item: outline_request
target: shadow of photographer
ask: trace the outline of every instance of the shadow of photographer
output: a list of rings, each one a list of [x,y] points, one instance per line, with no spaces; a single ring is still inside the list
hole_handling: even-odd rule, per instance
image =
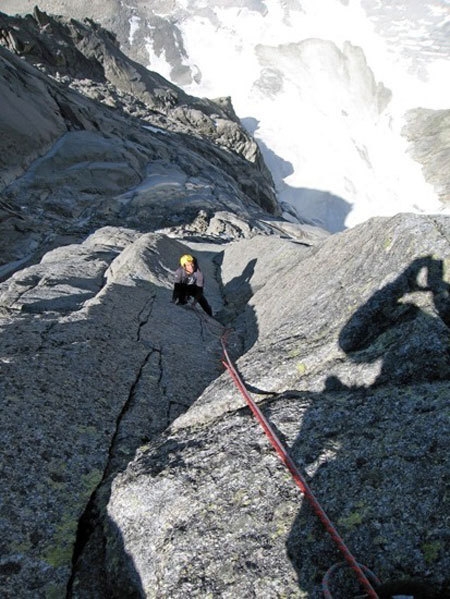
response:
[[[436,547],[442,547],[439,522],[445,515],[441,491],[446,485],[440,474],[445,471],[445,430],[434,425],[445,400],[439,400],[439,390],[432,391],[428,383],[445,384],[450,378],[450,285],[444,280],[444,262],[429,255],[416,259],[393,280],[374,293],[351,317],[341,330],[338,339],[340,347],[353,364],[381,363],[379,373],[370,386],[347,386],[336,376],[327,377],[323,393],[302,393],[302,399],[308,403],[300,432],[289,449],[293,459],[304,468],[318,490],[319,498],[358,551],[358,557],[377,566],[377,576],[393,579],[377,588],[380,599],[389,599],[399,594],[421,599],[447,598],[450,582],[444,573],[434,572],[424,556],[425,539],[432,539]],[[319,581],[327,567],[335,558],[330,539],[308,506],[297,514],[287,541],[287,551],[302,588],[309,587],[310,597],[322,597]],[[430,491],[427,502],[417,502],[417,488]],[[315,580],[305,584],[306,578],[311,571],[311,558],[316,572]],[[344,595],[332,595],[336,599],[348,599],[349,587],[345,587]],[[336,496],[339,480],[345,481],[346,485]],[[406,528],[418,530],[413,535],[405,535]],[[298,392],[292,391],[290,396],[298,396]],[[430,396],[436,401],[428,403]]]

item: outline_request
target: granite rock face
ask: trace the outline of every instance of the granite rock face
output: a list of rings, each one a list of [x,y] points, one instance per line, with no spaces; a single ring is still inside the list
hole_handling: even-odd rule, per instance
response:
[[[220,271],[226,297],[236,298],[235,289],[241,289],[240,326],[235,327],[244,335],[246,350],[236,364],[250,391],[296,461],[322,505],[359,559],[383,581],[422,576],[433,594],[448,585],[448,532],[449,415],[446,406],[449,389],[449,262],[450,220],[405,216],[376,220],[331,238],[312,250],[287,241],[259,237],[234,243],[225,249]],[[115,478],[104,520],[108,576],[120,597],[135,589],[136,596],[157,597],[212,596],[321,597],[320,578],[341,556],[276,455],[226,372],[213,381],[193,406],[154,442],[140,448],[126,470]],[[353,596],[343,582],[337,579],[336,596]]]
[[[201,210],[207,210],[208,220],[220,209],[250,218],[277,217],[281,212],[276,202],[272,180],[254,141],[241,127],[228,98],[214,102],[190,97],[158,75],[131,61],[120,50],[112,35],[89,20],[82,22],[49,16],[35,8],[34,16],[12,17],[0,13],[0,91],[2,99],[0,153],[2,195],[0,212],[2,236],[0,251],[4,265],[2,275],[13,272],[17,265],[38,260],[47,249],[65,241],[81,240],[96,227],[108,224],[137,227],[144,231],[189,224]]]
[[[2,327],[1,354],[4,407],[2,465],[6,501],[2,512],[5,543],[2,571],[7,596],[43,597],[67,593],[75,597],[269,596],[319,597],[320,578],[341,556],[275,454],[221,364],[223,338],[241,374],[352,551],[383,580],[421,576],[436,593],[448,584],[448,398],[450,366],[448,350],[450,219],[401,215],[391,219],[377,219],[308,247],[293,240],[265,234],[229,243],[180,241],[161,232],[143,234],[131,229],[103,227],[83,241],[48,252],[40,263],[17,272],[1,285]],[[171,276],[181,252],[196,253],[207,277],[206,294],[218,319],[211,319],[196,308],[171,305]]]
[[[6,587],[8,592],[21,596],[45,596],[57,587],[60,596],[67,583],[79,518],[106,468],[116,468],[132,457],[135,448],[166,426],[193,401],[217,372],[220,354],[217,339],[205,339],[194,312],[186,312],[170,304],[171,291],[170,274],[176,267],[179,254],[190,250],[175,240],[152,234],[142,235],[130,230],[101,229],[81,244],[62,247],[46,254],[41,263],[19,272],[2,285],[2,395],[3,401],[2,466],[7,493],[3,507],[4,526],[12,567],[21,570]],[[185,348],[186,360],[180,360],[179,347]]]
[[[450,218],[402,214],[389,219],[378,218],[336,236],[280,218],[265,166],[249,151],[253,142],[238,131],[230,147],[205,125],[213,102],[187,98],[158,79],[165,93],[155,93],[153,73],[127,88],[125,73],[142,73],[119,54],[115,38],[94,24],[68,21],[37,12],[23,20],[1,19],[0,82],[2,132],[0,319],[1,475],[2,479],[0,581],[2,596],[27,598],[76,597],[80,599],[208,597],[320,597],[322,579],[332,564],[343,559],[277,457],[223,366],[223,343],[250,390],[355,556],[383,581],[417,577],[427,585],[430,597],[449,597],[449,434]],[[215,315],[211,319],[197,306],[171,304],[172,280],[181,253],[195,254],[206,277],[205,293]],[[350,574],[343,573],[331,580],[335,597],[361,595]],[[238,126],[225,100],[219,113],[231,131]],[[110,51],[118,68],[115,82],[104,66]],[[73,78],[75,58],[86,79]],[[160,99],[178,97],[174,105]]]
[[[202,74],[198,66],[190,60],[185,49],[181,23],[193,14],[197,14],[198,19],[204,18],[215,22],[221,6],[210,7],[194,2],[189,3],[164,0],[149,2],[145,0],[135,0],[131,3],[124,3],[117,0],[79,0],[75,3],[70,0],[41,0],[39,6],[46,11],[80,19],[89,17],[113,32],[115,38],[126,53],[141,65],[148,65],[151,56],[157,59],[163,56],[171,68],[170,79],[181,86],[187,86],[202,78]],[[449,203],[450,193],[448,189],[448,140],[450,128],[448,122],[448,110],[423,109],[420,105],[405,113],[405,128],[401,133],[409,142],[408,154],[416,161],[421,164],[425,180],[435,189],[437,196],[444,206]],[[348,76],[348,67],[355,78],[351,84],[359,87],[361,95],[366,101],[356,108],[360,111],[380,111],[389,101],[390,92],[382,87],[375,89],[370,70],[358,68],[364,60],[361,49],[344,42],[342,57],[340,50],[327,40],[309,39],[300,43],[276,47],[260,46],[254,50],[262,63],[273,53],[271,65],[283,60],[283,53],[310,51],[317,44],[322,45],[321,58],[327,57],[330,62],[328,75],[332,78],[339,72],[339,82]],[[276,92],[283,83],[276,68],[268,68],[255,83],[266,96]],[[10,14],[32,12],[35,2],[31,0],[3,0],[1,9]],[[263,14],[267,11],[264,3],[250,2],[240,4],[241,9]],[[290,12],[301,10],[300,3],[295,2],[282,7],[287,19]],[[319,62],[317,68],[324,68],[324,62]],[[440,47],[445,56],[445,43]],[[415,14],[413,6],[410,15]],[[403,28],[409,27],[405,21]],[[306,195],[304,202],[309,201]]]

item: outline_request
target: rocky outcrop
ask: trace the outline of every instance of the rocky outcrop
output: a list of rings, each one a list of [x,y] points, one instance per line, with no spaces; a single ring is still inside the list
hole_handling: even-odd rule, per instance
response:
[[[217,25],[220,12],[213,7],[196,4],[191,7],[182,2],[164,2],[150,3],[145,0],[135,0],[131,3],[124,3],[117,0],[78,0],[76,4],[68,0],[41,0],[40,7],[47,11],[81,19],[89,17],[113,32],[122,49],[139,64],[154,67],[149,63],[161,61],[170,72],[170,81],[183,87],[191,86],[205,77],[194,57],[188,56],[186,46],[186,23],[193,15]],[[276,47],[262,45],[254,48],[262,68],[254,84],[265,97],[278,93],[283,86],[283,69],[277,69],[287,55],[298,54],[297,69],[312,69],[312,74],[326,70],[328,80],[336,79],[335,92],[350,75],[349,87],[344,87],[343,91],[351,89],[347,103],[341,107],[346,118],[345,128],[353,126],[357,129],[353,136],[355,145],[349,152],[356,151],[364,162],[375,165],[376,144],[371,148],[365,136],[359,137],[360,120],[353,121],[351,114],[372,113],[369,123],[385,108],[390,99],[390,91],[375,83],[371,70],[367,67],[361,48],[345,43],[339,48],[334,46],[330,40],[307,39],[297,43]],[[425,180],[434,190],[433,194],[445,205],[449,203],[448,178],[448,138],[449,134],[448,110],[429,110],[419,106],[405,114],[405,126],[400,134],[410,142],[407,154],[421,165]],[[32,0],[3,0],[1,9],[10,14],[32,11]],[[439,33],[435,33],[434,43],[430,47],[431,54],[446,56],[446,44],[439,42]],[[254,16],[268,12],[264,5],[248,1],[247,8]],[[351,187],[360,188],[351,167],[347,175],[353,185],[346,184],[345,188],[351,196]],[[302,9],[295,2],[292,6],[282,4],[285,17]],[[320,87],[313,102],[321,104],[323,93]],[[307,76],[303,84],[309,89],[315,79]],[[423,41],[408,48],[407,53],[417,51]],[[337,147],[337,153],[348,140],[344,135]],[[321,168],[324,156],[318,156],[316,168]],[[396,13],[382,10],[388,20]],[[364,9],[368,17],[373,13],[368,4]],[[398,35],[399,43],[405,42],[399,29]],[[305,63],[301,55],[306,52],[309,56]],[[308,202],[308,197],[302,197],[301,206]],[[379,177],[386,177],[386,171],[379,171]],[[304,218],[312,215],[308,211],[303,214]],[[323,189],[323,202],[328,198]],[[326,224],[334,232],[333,223]],[[317,50],[318,63],[313,59]],[[189,30],[195,27],[193,19]],[[357,97],[359,103],[351,105]],[[353,168],[359,168],[356,160]],[[402,31],[408,26],[405,21]],[[428,54],[421,52],[422,58]]]
[[[450,205],[450,184],[448,174],[450,167],[450,110],[434,110],[418,108],[407,113],[403,133],[410,143],[411,150],[415,159],[422,164],[426,178],[435,188],[442,203],[446,205]]]
[[[126,56],[120,49],[114,35],[88,18],[82,21],[47,15],[35,7],[33,15],[23,17],[9,17],[2,13],[0,17],[1,44],[47,74],[66,84],[69,84],[104,104],[119,108],[168,130],[184,133],[211,140],[219,146],[227,149],[258,165],[261,176],[267,179],[266,183],[270,184],[271,180],[255,142],[241,126],[232,106],[230,98],[221,98],[215,101],[190,96],[155,72],[149,70]],[[268,203],[274,208],[276,203],[268,198]]]
[[[435,590],[448,580],[448,528],[446,524],[448,476],[448,416],[444,407],[449,389],[449,220],[400,216],[389,220],[379,219],[332,238],[314,252],[289,243],[261,237],[236,243],[225,250],[221,270],[225,289],[232,291],[238,280],[251,296],[243,312],[248,350],[237,362],[239,371],[298,464],[303,468],[314,491],[361,561],[375,571],[382,581],[422,575]],[[319,576],[340,557],[335,547],[284,470],[227,374],[222,375],[208,387],[195,404],[152,444],[141,447],[125,471],[114,479],[104,523],[109,572],[119,596],[131,584],[139,597],[253,596],[319,597]]]
[[[7,548],[1,567],[8,594],[29,597],[62,594],[67,584],[73,597],[158,597],[251,595],[252,589],[267,596],[317,597],[319,578],[340,556],[275,456],[222,366],[220,341],[225,325],[234,327],[228,346],[244,379],[351,548],[382,580],[421,575],[435,591],[445,586],[448,569],[447,490],[448,482],[448,419],[445,408],[449,389],[449,219],[406,216],[372,221],[311,247],[275,236],[258,236],[229,244],[182,243],[162,233],[141,234],[129,229],[102,228],[82,243],[52,251],[37,265],[21,271],[2,284],[2,377],[5,402],[3,465],[8,492],[4,513]],[[183,251],[196,252],[208,278],[207,295],[220,321],[170,304],[170,275]]]
[[[0,85],[4,101],[0,121],[4,133],[0,141],[0,156],[3,211],[1,215],[3,276],[21,264],[38,259],[48,249],[59,244],[63,238],[79,241],[98,226],[108,224],[138,227],[147,231],[190,223],[203,208],[211,219],[216,210],[227,210],[246,217],[265,218],[268,213],[276,218],[280,211],[276,203],[271,176],[262,161],[256,144],[240,126],[229,101],[213,102],[189,97],[159,76],[130,61],[120,50],[110,34],[88,20],[83,23],[48,16],[36,9],[34,15],[23,18],[0,15],[0,42],[10,50],[0,47]],[[162,101],[169,94],[174,102]]]
[[[70,565],[79,519],[93,491],[109,468],[115,471],[132,457],[136,448],[162,430],[195,399],[218,370],[220,353],[217,339],[203,331],[194,312],[183,312],[182,322],[176,307],[170,305],[170,273],[176,266],[179,254],[189,250],[177,241],[156,235],[141,235],[131,230],[101,229],[81,244],[58,248],[46,255],[40,264],[17,273],[2,286],[2,393],[5,415],[2,439],[2,462],[6,494],[3,514],[8,517],[2,529],[9,540],[4,573],[14,573],[6,585],[8,594],[15,593],[20,596],[47,596],[55,587],[61,597],[70,575]],[[214,293],[214,278],[209,276],[211,297]],[[178,349],[182,347],[187,359],[182,360]]]

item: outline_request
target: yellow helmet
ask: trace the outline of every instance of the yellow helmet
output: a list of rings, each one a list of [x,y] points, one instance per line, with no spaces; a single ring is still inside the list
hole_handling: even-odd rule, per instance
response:
[[[191,263],[194,262],[194,257],[188,254],[184,254],[180,259],[180,265],[184,267],[187,263]]]

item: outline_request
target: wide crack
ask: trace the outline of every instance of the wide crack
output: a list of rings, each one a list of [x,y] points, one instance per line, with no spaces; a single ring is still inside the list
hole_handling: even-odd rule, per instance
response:
[[[143,432],[154,431],[148,422],[141,430],[133,425],[143,412],[142,390],[146,389],[146,395],[154,395],[160,409],[165,401],[165,408],[159,412],[160,421],[154,425],[166,428],[175,417],[187,410],[191,402],[182,405],[176,398],[169,397],[164,382],[164,353],[162,348],[148,342],[145,338],[145,328],[150,322],[153,312],[155,297],[151,297],[143,306],[137,316],[135,339],[137,343],[142,344],[147,350],[129,390],[129,394],[116,421],[115,431],[111,439],[108,459],[101,481],[94,491],[79,521],[72,561],[72,573],[67,586],[67,597],[73,599],[109,599],[114,596],[115,591],[109,587],[109,576],[107,571],[112,555],[107,555],[106,534],[114,524],[110,521],[106,510],[110,497],[112,483],[118,473],[125,470],[128,464],[133,458],[136,448],[151,439],[143,437]],[[140,597],[139,590],[133,586],[133,581],[125,580],[123,585],[130,589],[129,597]],[[200,337],[205,340],[207,327],[203,319],[199,317]],[[125,549],[119,559],[127,559]],[[220,265],[216,264],[216,270],[220,272]]]
[[[67,587],[67,597],[87,597],[82,589],[77,589],[80,577],[85,577],[85,572],[88,568],[94,570],[97,586],[90,596],[100,599],[109,597],[107,586],[106,575],[103,568],[104,546],[104,541],[102,529],[102,521],[110,492],[110,485],[113,478],[129,461],[129,451],[122,452],[123,442],[121,438],[122,423],[133,406],[136,400],[137,390],[145,369],[154,353],[161,354],[158,348],[149,348],[142,361],[131,387],[126,401],[117,417],[114,431],[108,453],[108,459],[100,482],[93,492],[79,520],[72,558],[72,572]],[[153,296],[143,307],[138,316],[136,339],[140,343],[142,328],[149,322],[154,302]],[[92,546],[86,551],[88,544]]]

